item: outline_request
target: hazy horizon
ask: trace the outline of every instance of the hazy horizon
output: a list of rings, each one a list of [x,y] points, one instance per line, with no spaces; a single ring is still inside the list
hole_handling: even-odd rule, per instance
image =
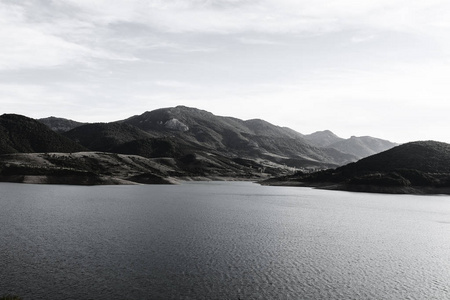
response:
[[[159,108],[183,105],[209,111],[216,115],[248,119],[263,119],[275,125],[288,127],[305,134],[328,129],[344,138],[367,135],[401,143],[418,140],[450,141],[448,113],[450,88],[446,79],[450,77],[450,3],[443,1],[355,1],[231,0],[164,0],[119,2],[102,0],[16,1],[0,0],[0,23],[3,29],[0,33],[0,95],[1,113],[16,113],[35,118],[54,116],[85,122],[109,122],[123,119]]]

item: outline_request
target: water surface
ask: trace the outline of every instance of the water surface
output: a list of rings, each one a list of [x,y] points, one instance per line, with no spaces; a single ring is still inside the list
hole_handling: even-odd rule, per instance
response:
[[[240,182],[198,182],[172,186],[101,186],[89,187],[46,185],[0,184],[0,294],[11,293],[21,295],[25,300],[40,299],[450,299],[450,196],[385,195],[316,190],[308,188],[272,187]]]

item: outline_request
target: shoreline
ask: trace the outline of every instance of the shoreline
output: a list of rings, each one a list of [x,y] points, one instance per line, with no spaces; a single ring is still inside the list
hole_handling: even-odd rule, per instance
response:
[[[207,181],[236,181],[257,182],[262,178],[244,178],[224,176],[225,177],[215,176],[193,176],[171,177],[148,176],[142,177],[138,179],[134,178],[125,179],[116,177],[99,175],[91,176],[76,175],[66,176],[42,175],[0,175],[0,182],[9,183],[30,184],[73,185],[88,186],[111,185],[176,185],[184,182]]]
[[[325,182],[315,183],[302,182],[298,181],[278,180],[270,180],[259,182],[259,184],[267,186],[275,186],[298,187],[308,187],[317,189],[339,191],[371,193],[386,194],[400,194],[423,195],[450,195],[450,187],[445,187],[441,188],[428,186],[400,186],[396,187],[390,186],[368,185],[363,185],[349,184]]]

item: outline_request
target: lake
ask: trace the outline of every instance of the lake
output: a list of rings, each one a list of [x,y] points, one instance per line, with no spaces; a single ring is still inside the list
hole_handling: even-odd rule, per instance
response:
[[[450,299],[450,196],[383,195],[319,190],[304,188],[260,186],[249,182],[194,182],[173,186],[157,185],[84,187],[80,186],[36,185],[0,183],[0,294],[13,293],[27,300],[54,299],[310,299]]]

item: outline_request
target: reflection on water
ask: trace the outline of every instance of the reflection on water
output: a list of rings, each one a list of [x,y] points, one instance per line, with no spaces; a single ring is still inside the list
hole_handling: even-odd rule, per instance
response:
[[[0,294],[13,293],[29,299],[450,299],[450,196],[430,196],[384,195],[323,191],[305,188],[266,187],[242,182],[205,182],[168,186],[100,186],[94,187],[0,184]]]

